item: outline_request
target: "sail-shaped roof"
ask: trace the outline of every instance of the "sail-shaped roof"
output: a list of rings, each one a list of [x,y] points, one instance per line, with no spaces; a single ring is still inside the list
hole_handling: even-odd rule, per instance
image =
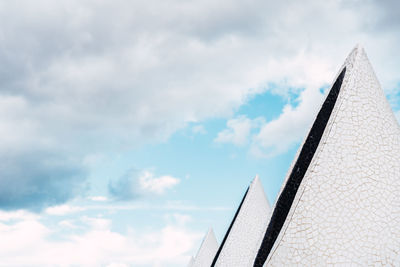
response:
[[[188,267],[201,267],[210,266],[214,258],[219,246],[212,228],[210,228],[204,238],[195,258],[192,257],[188,265]]]
[[[270,206],[265,194],[260,180],[257,176],[252,182],[247,190],[239,207],[220,247],[216,255],[212,266],[239,266],[243,267],[248,266],[252,266],[260,245],[269,220]]]
[[[192,267],[194,263],[194,258],[195,257],[191,256],[190,260],[187,266],[188,267]]]
[[[298,265],[302,266],[345,265],[357,264],[362,266],[379,265],[400,265],[400,128],[381,88],[363,48],[357,46],[349,56],[340,70],[317,116],[292,165],[273,210],[273,213],[256,259],[254,266],[277,266]]]

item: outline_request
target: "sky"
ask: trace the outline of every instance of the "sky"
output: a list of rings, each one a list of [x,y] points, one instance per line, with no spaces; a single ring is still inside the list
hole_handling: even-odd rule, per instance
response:
[[[354,46],[359,43],[365,48],[392,108],[400,120],[400,7],[398,1],[348,0],[260,1],[163,0],[105,1],[101,0],[17,1],[0,0],[0,266],[185,266],[196,252],[207,229],[212,226],[220,242],[248,185],[255,176],[259,175],[269,201],[273,204],[293,158],[338,70]]]

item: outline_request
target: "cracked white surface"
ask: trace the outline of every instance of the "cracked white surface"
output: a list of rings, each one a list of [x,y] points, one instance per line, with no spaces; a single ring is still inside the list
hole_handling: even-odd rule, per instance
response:
[[[203,240],[203,241],[199,249],[195,258],[192,257],[189,263],[188,267],[208,267],[211,265],[216,253],[218,250],[219,246],[212,228],[210,228]]]
[[[355,265],[364,266],[400,265],[400,129],[363,49],[358,46],[350,55],[344,65],[346,72],[337,101],[315,154],[299,188],[283,227],[266,261],[266,266],[284,266],[291,265],[310,266],[333,265],[351,266]],[[245,265],[229,265],[233,266],[247,266]]]
[[[192,256],[190,260],[188,265],[186,266],[189,267],[193,267],[194,261],[194,257]]]
[[[269,221],[270,215],[270,207],[261,183],[258,177],[256,177],[251,184],[237,216],[227,238],[224,243],[215,266],[221,267],[222,266],[244,266],[252,266],[256,256]]]

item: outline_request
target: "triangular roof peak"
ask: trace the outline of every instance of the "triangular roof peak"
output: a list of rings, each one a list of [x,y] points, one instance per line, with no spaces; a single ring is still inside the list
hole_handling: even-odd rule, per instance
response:
[[[259,248],[270,217],[270,206],[265,194],[264,189],[257,174],[249,186],[239,206],[228,230],[211,266],[252,266]]]
[[[219,246],[214,233],[213,229],[210,227],[207,232],[204,238],[196,255],[196,257],[192,258],[188,266],[189,267],[197,267],[210,266],[218,249]]]
[[[262,188],[263,188],[261,182],[261,181],[258,174],[257,173],[254,179],[253,179],[250,185],[250,187],[258,186]]]
[[[275,206],[272,217],[256,260],[253,266],[274,266],[297,265],[308,266],[326,264],[337,264],[348,265],[355,263],[365,266],[378,264],[395,266],[400,264],[400,218],[400,129],[392,111],[363,48],[357,45],[347,58],[339,72],[312,126],[299,151],[289,172]]]

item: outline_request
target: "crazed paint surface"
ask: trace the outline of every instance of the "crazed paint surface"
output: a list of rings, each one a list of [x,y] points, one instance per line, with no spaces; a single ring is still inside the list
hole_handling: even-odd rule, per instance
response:
[[[286,220],[275,243],[266,261],[266,266],[284,266],[288,265],[319,266],[323,264],[346,265],[400,265],[400,129],[365,53],[362,48],[356,47],[345,62],[346,74],[335,106],[316,152],[298,190]]]
[[[267,229],[263,239],[262,244],[258,252],[254,266],[262,266],[271,250],[285,222],[300,185],[318,147],[335,104],[340,91],[341,86],[345,73],[345,67],[336,80],[324,102],[312,126],[296,160],[289,177],[276,203]]]
[[[201,245],[195,258],[192,257],[188,265],[188,267],[199,267],[210,266],[218,249],[218,243],[216,239],[215,235],[212,229],[210,228],[203,240],[203,241]]]
[[[261,183],[258,177],[256,177],[251,184],[240,207],[240,209],[234,221],[222,246],[213,266],[230,266],[252,266],[259,248],[270,217],[270,207]]]

